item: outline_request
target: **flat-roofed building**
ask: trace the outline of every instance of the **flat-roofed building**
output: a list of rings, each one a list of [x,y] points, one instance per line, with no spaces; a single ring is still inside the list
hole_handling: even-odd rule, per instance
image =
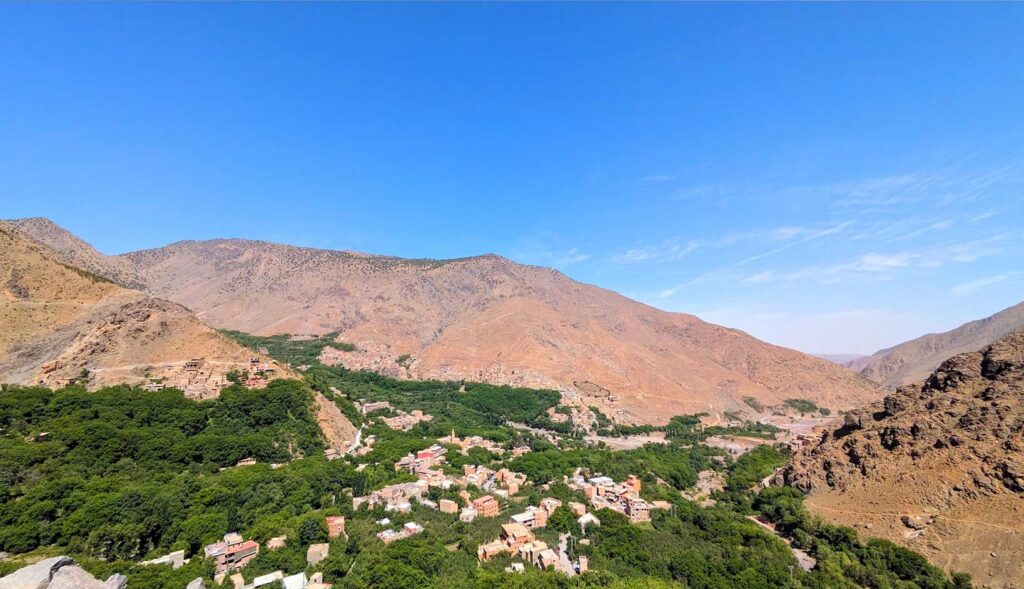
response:
[[[326,523],[328,530],[328,534],[330,538],[337,538],[343,535],[346,535],[345,528],[345,517],[342,515],[338,515],[334,516],[326,516]]]
[[[490,495],[484,495],[472,501],[472,505],[480,517],[496,517],[500,511],[500,505],[496,499]]]

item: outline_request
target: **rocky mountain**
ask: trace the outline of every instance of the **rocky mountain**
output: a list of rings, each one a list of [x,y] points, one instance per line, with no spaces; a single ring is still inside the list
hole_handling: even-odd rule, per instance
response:
[[[575,401],[597,406],[620,421],[663,422],[674,414],[749,409],[742,399],[751,396],[770,406],[790,397],[807,398],[834,409],[849,408],[880,397],[877,387],[841,366],[760,341],[740,331],[709,324],[692,315],[663,312],[607,290],[576,282],[552,269],[524,265],[493,255],[451,260],[418,260],[288,246],[263,242],[227,239],[183,242],[123,256],[151,294],[184,304],[210,325],[260,334],[317,334],[340,332],[340,339],[357,347],[356,352],[329,352],[324,361],[376,370],[399,377],[484,380],[493,383],[556,388]]]
[[[847,413],[843,425],[824,433],[819,441],[803,448],[777,478],[810,493],[807,507],[832,521],[869,529],[869,535],[885,537],[922,553],[946,569],[970,571],[980,583],[993,587],[1019,586],[1024,579],[1024,330],[1013,332],[979,352],[963,353],[943,362],[921,385],[902,387],[874,407]]]
[[[0,382],[59,385],[75,380],[86,380],[91,387],[123,382],[140,383],[150,377],[184,387],[191,385],[197,397],[218,393],[216,383],[228,370],[248,368],[252,353],[202,323],[181,305],[118,286],[106,278],[62,261],[57,253],[7,223],[0,224]],[[203,358],[203,367],[187,373],[183,365],[192,358]]]
[[[1010,332],[1024,328],[1024,301],[986,318],[967,323],[948,332],[926,335],[890,348],[881,350],[870,356],[854,360],[846,365],[868,378],[890,389],[923,380],[944,360],[954,355],[980,349],[996,341]]]

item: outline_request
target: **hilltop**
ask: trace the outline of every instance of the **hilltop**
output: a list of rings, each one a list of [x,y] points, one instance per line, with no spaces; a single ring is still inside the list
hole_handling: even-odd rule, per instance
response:
[[[745,397],[772,406],[798,396],[834,409],[849,408],[880,397],[880,389],[845,368],[796,351],[767,344],[740,331],[708,323],[692,315],[660,311],[607,290],[577,282],[552,269],[519,264],[494,254],[449,260],[406,259],[234,239],[178,242],[161,248],[102,258],[94,267],[129,268],[127,275],[138,277],[151,295],[180,303],[214,327],[263,335],[340,333],[339,339],[357,349],[348,353],[329,350],[322,361],[404,378],[464,380],[558,389],[572,402],[598,406],[618,421],[664,423],[674,414],[749,410]],[[70,261],[86,254],[63,250]],[[61,241],[82,249],[81,242],[65,238]]]
[[[780,476],[781,481],[811,493],[807,507],[832,521],[856,526],[919,551],[948,570],[965,570],[992,587],[1007,587],[1024,577],[1024,524],[1024,462],[1020,461],[1024,443],[1024,331],[1017,331],[980,351],[961,354],[947,360],[920,385],[902,387],[878,405],[846,414],[843,425],[825,433],[819,441],[801,450]]]

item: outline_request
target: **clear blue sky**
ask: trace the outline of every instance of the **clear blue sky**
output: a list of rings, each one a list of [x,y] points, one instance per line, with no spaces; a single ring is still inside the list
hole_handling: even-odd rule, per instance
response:
[[[1024,4],[1018,4],[264,4],[105,4],[0,5],[0,217],[48,216],[111,254],[187,239],[241,237],[414,257],[454,257],[494,251],[520,261],[557,267],[578,280],[605,286],[664,309],[691,312],[777,343],[817,352],[863,352],[982,316],[1024,299]]]

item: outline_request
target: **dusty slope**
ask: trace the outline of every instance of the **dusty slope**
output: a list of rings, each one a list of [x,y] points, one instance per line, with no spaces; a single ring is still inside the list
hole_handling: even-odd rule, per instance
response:
[[[901,388],[878,406],[847,414],[843,427],[825,434],[819,443],[803,449],[779,476],[783,481],[812,492],[807,503],[812,510],[833,521],[864,528],[870,524],[870,535],[885,537],[921,552],[946,569],[968,571],[981,583],[994,587],[1024,586],[1024,331],[1016,331],[980,352],[963,353],[946,361],[921,385]],[[902,516],[914,518],[904,524]]]
[[[252,353],[204,325],[178,304],[152,298],[141,292],[125,289],[103,278],[59,261],[57,254],[0,221],[0,381],[57,385],[81,375],[84,369],[90,371],[89,386],[128,382],[142,382],[147,374],[169,377],[191,357],[205,357],[204,381],[233,368],[246,368]]]
[[[217,240],[181,243],[125,255],[152,294],[184,304],[210,325],[261,334],[342,332],[341,339],[357,344],[362,352],[337,355],[332,360],[354,367],[371,368],[400,376],[481,379],[490,382],[554,387],[625,420],[657,422],[679,413],[747,409],[741,398],[749,395],[769,404],[791,397],[805,397],[832,408],[848,408],[879,397],[877,388],[843,367],[787,349],[766,344],[743,333],[703,322],[694,316],[662,312],[609,291],[575,282],[555,270],[517,264],[493,255],[445,261],[411,260],[239,240]],[[407,353],[411,357],[400,366],[395,359]]]
[[[142,290],[145,284],[127,261],[121,258],[102,254],[89,244],[48,219],[38,217],[5,221],[11,226],[38,243],[50,249],[58,260],[64,263],[107,278],[119,285],[129,289]]]
[[[925,379],[942,361],[954,355],[980,349],[996,341],[1010,332],[1024,328],[1024,301],[981,320],[973,321],[947,332],[927,335],[877,352],[873,355],[850,362],[848,366],[861,372],[864,376],[889,388],[893,388]]]

